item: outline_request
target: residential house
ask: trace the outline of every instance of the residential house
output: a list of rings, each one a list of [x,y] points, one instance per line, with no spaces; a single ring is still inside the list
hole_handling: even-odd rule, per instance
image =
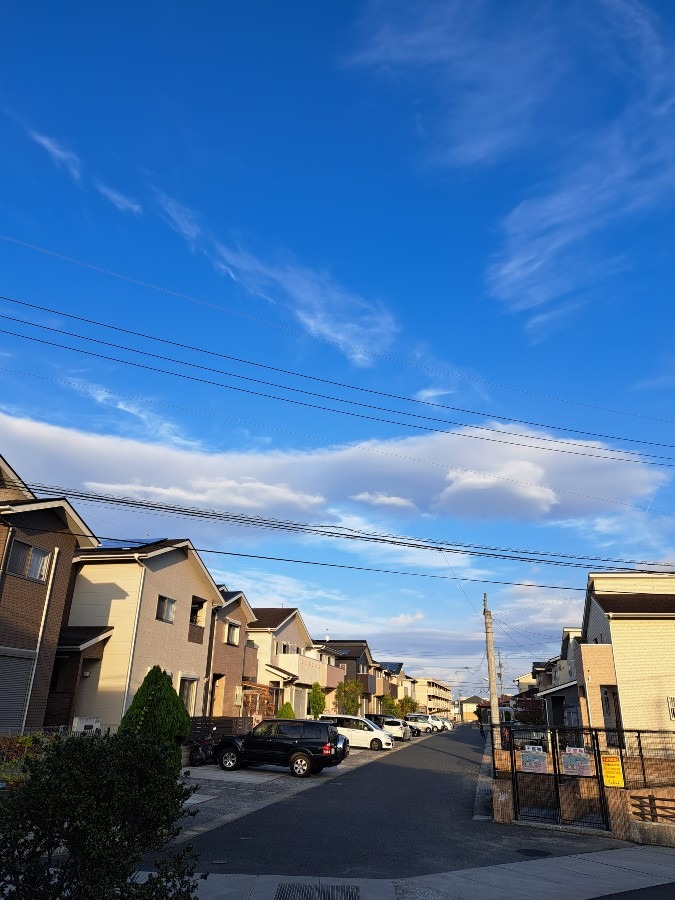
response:
[[[544,701],[545,705],[547,724],[552,727],[574,727],[581,724],[581,718],[576,671],[577,646],[583,631],[577,628],[563,628],[560,654],[545,663],[538,663],[533,670],[533,678],[536,674],[538,689],[535,697]]]
[[[138,546],[111,548],[82,549],[75,557],[72,594],[58,645],[48,707],[55,713],[47,724],[67,724],[73,716],[78,724],[117,726],[150,668],[159,664],[171,677],[175,688],[192,716],[203,714],[209,703],[208,657],[211,645],[210,632],[215,623],[211,610],[224,604],[221,593],[189,540],[162,540]]]
[[[327,708],[331,707],[337,684],[344,679],[344,672],[335,664],[335,655],[330,647],[313,641],[297,608],[256,608],[251,611],[257,620],[248,626],[248,633],[257,651],[257,669],[256,682],[244,684],[244,694],[264,695],[264,690],[270,693],[273,710],[277,711],[283,703],[290,702],[298,718],[305,718],[309,713],[309,693],[314,682],[318,682],[326,696]]]
[[[416,692],[417,679],[410,676],[405,673],[402,662],[380,662],[381,667],[389,672],[390,680],[390,694],[393,700],[398,702],[407,697],[417,703]]]
[[[536,677],[530,671],[514,679],[514,683],[517,685],[518,695],[525,696],[533,696],[536,692],[537,682]]]
[[[382,712],[382,697],[391,695],[391,675],[389,671],[373,659],[367,640],[339,640],[333,639],[325,642],[325,646],[335,653],[337,665],[343,669],[345,674],[345,681],[357,681],[361,684],[362,692],[359,710],[360,714],[377,713]]]
[[[98,546],[99,542],[66,498],[38,498],[4,459],[0,456],[0,733],[19,732],[40,727],[44,722],[50,680],[70,582],[72,558],[77,551]]]
[[[588,579],[581,638],[577,646],[575,661],[583,723],[593,727],[672,730],[675,726],[675,654],[672,649],[675,632],[675,574],[625,572],[621,573],[590,573]]]
[[[476,708],[486,699],[475,695],[464,698],[460,698],[459,703],[459,717],[461,722],[477,722],[476,712]]]
[[[417,679],[416,692],[419,711],[438,715],[442,717],[448,717],[452,716],[453,704],[452,689],[444,683],[437,679],[421,677]]]
[[[213,625],[210,632],[209,672],[211,683],[207,713],[212,716],[239,717],[243,715],[243,692],[245,684],[255,683],[257,678],[257,648],[253,640],[248,638],[247,629],[257,620],[243,591],[229,591],[225,585],[218,585],[224,605],[212,607]]]

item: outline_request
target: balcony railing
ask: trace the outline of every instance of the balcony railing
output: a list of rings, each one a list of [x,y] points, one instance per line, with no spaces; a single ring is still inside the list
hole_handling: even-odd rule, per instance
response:
[[[357,677],[360,684],[361,684],[364,694],[374,695],[376,692],[376,682],[377,680],[375,676],[362,673],[359,673]]]

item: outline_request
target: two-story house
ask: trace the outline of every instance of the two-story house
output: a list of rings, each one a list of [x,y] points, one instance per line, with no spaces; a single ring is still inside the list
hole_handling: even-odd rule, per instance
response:
[[[0,456],[0,733],[18,732],[38,728],[44,724],[48,690],[67,597],[73,556],[78,552],[97,546],[99,542],[66,498],[38,498],[4,459]]]
[[[231,591],[224,585],[219,585],[223,606],[212,608],[213,624],[211,632],[211,642],[209,670],[211,680],[210,697],[207,711],[210,716],[239,717],[243,715],[243,691],[246,684],[257,681],[257,648],[253,640],[248,636],[247,631],[255,622],[256,618],[246,597],[242,591]]]
[[[305,718],[309,713],[309,693],[314,682],[318,682],[327,697],[327,708],[330,708],[332,695],[340,681],[344,679],[344,673],[335,663],[335,655],[330,646],[313,642],[297,608],[256,608],[252,609],[257,621],[248,627],[248,632],[257,648],[257,683],[267,688],[272,696],[273,707],[276,712],[284,702],[290,702],[298,718]]]
[[[563,628],[560,655],[543,664],[539,664],[536,670],[539,689],[536,698],[544,700],[548,725],[555,727],[574,727],[581,724],[581,718],[576,671],[576,646],[582,634],[581,628]]]
[[[345,681],[359,681],[362,691],[359,713],[363,715],[370,713],[380,713],[382,709],[381,699],[390,691],[391,678],[390,673],[374,660],[368,644],[366,640],[347,640],[331,639],[323,644],[335,654],[337,665],[345,671]]]
[[[57,650],[57,662],[50,690],[50,707],[78,720],[97,720],[101,727],[118,725],[151,666],[159,665],[171,675],[174,686],[191,716],[204,714],[209,704],[209,668],[210,632],[215,623],[212,610],[223,605],[223,597],[190,540],[161,540],[139,546],[83,549],[73,558],[74,574],[71,597]],[[56,721],[45,724],[69,724]]]

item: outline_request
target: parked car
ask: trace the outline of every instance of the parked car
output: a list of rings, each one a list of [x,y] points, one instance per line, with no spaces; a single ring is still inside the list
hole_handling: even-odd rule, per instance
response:
[[[408,723],[404,720],[396,717],[379,714],[368,714],[365,718],[373,722],[396,739],[406,741],[411,739],[411,732]]]
[[[340,750],[338,730],[329,722],[283,719],[265,720],[244,736],[224,736],[215,748],[215,756],[220,767],[226,771],[258,764],[270,764],[289,767],[292,775],[300,778],[321,772],[323,768],[339,765],[349,752],[348,746]]]
[[[411,737],[419,737],[422,733],[421,729],[417,725],[412,722],[408,721],[407,723],[410,729],[411,733]]]
[[[444,717],[443,716],[442,720],[446,728],[446,730],[450,731],[454,730],[454,722],[451,720]]]
[[[342,735],[348,738],[350,747],[369,748],[376,751],[393,748],[393,738],[373,722],[369,721],[364,717],[339,714],[324,714],[320,717],[321,721],[328,722],[334,725]]]
[[[426,733],[430,733],[434,730],[435,726],[433,726],[428,715],[415,713],[406,715],[405,719],[420,729],[421,732]]]
[[[338,733],[338,754],[340,761],[344,761],[349,754],[350,750],[349,739],[345,735]]]
[[[445,730],[445,725],[442,718],[431,713],[428,717],[429,720],[432,725],[432,730],[437,731],[441,731]]]

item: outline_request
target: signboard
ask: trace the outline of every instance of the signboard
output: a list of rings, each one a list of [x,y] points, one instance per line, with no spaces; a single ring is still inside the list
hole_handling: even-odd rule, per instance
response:
[[[544,751],[542,745],[535,745],[525,744],[524,750],[528,752],[538,752],[540,753]]]
[[[565,752],[561,754],[562,770],[562,774],[580,777],[588,777],[593,775],[591,767],[590,756],[581,748],[569,748],[574,750],[574,752]]]
[[[521,772],[542,773],[547,774],[547,755],[539,748],[532,750],[528,749],[520,752],[521,762]]]
[[[621,788],[625,787],[621,759],[620,755],[608,754],[601,756],[601,761],[603,776],[603,781],[605,786]]]

